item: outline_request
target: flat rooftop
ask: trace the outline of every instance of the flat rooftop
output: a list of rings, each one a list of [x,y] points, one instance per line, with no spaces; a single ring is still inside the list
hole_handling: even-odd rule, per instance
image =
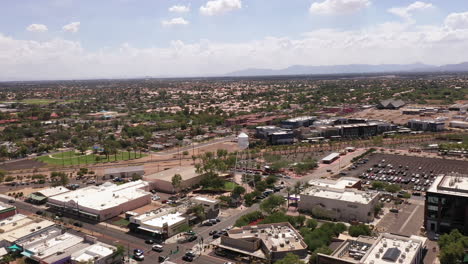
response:
[[[211,199],[211,198],[203,196],[197,196],[192,198],[192,201],[197,201],[203,203],[207,203],[214,204],[219,203],[219,201],[215,199]]]
[[[261,239],[267,248],[273,252],[280,252],[285,251],[298,250],[307,248],[307,245],[303,242],[302,238],[298,232],[288,223],[278,223],[276,224],[268,224],[253,226],[247,226],[240,228],[233,229],[228,232],[228,237],[236,239],[243,239],[256,238]]]
[[[198,176],[200,175],[196,172],[196,168],[193,166],[181,166],[177,167],[166,170],[156,173],[145,176],[144,175],[144,179],[148,181],[161,180],[171,182],[172,178],[175,174],[180,174],[183,180],[187,180]]]
[[[320,179],[314,179],[309,181],[308,184],[312,186],[323,187],[338,189],[345,189],[349,187],[353,186],[359,182],[360,182],[360,179],[351,177],[343,177],[338,180]]]
[[[338,190],[340,189],[313,187],[309,187],[302,192],[300,196],[304,195],[317,197],[324,198],[332,200],[339,200],[354,203],[367,204],[375,198],[379,193],[374,193],[356,190],[346,189]]]
[[[127,167],[123,167],[111,168],[105,169],[105,174],[115,174],[124,173],[135,172],[144,171],[144,167],[142,166],[125,166]]]
[[[15,208],[15,206],[13,205],[1,202],[0,203],[0,211],[11,208]]]
[[[85,238],[74,235],[70,233],[63,233],[62,229],[54,226],[41,231],[39,233],[27,236],[17,242],[19,244],[29,253],[35,256],[35,258],[42,259],[57,255],[61,255],[58,253],[64,253],[68,249],[75,246],[81,244]]]
[[[73,260],[80,263],[86,263],[90,261],[94,261],[96,258],[99,259],[112,255],[115,247],[105,244],[99,242],[97,243],[89,246],[79,251],[72,254],[72,260]]]
[[[406,237],[397,235],[389,234],[382,234],[369,250],[366,255],[362,258],[360,263],[367,264],[388,263],[392,263],[409,264],[414,263],[415,258],[421,249],[425,247],[427,239],[419,236],[414,236]]]
[[[102,210],[115,207],[132,200],[134,200],[150,194],[142,189],[149,185],[144,181],[139,180],[119,185],[109,182],[107,182],[99,186],[91,186],[54,196],[49,198],[49,203],[61,203],[69,205],[74,203],[78,206],[98,210]]]
[[[32,233],[40,231],[54,225],[54,222],[34,217],[29,217],[19,214],[13,216],[0,221],[0,228],[3,232],[0,235],[0,241],[5,240],[9,242],[13,242],[19,239]]]
[[[284,121],[289,122],[293,122],[306,121],[314,119],[316,119],[316,117],[314,116],[303,116],[299,117],[291,118]]]
[[[158,228],[162,228],[165,223],[169,226],[179,223],[186,220],[186,218],[182,216],[182,213],[176,212],[177,213],[172,213],[153,218],[149,220],[143,222],[144,225],[153,227]]]
[[[450,174],[446,175],[440,175],[435,179],[433,184],[429,187],[428,192],[439,193],[451,195],[458,196],[468,197],[468,175],[464,174]]]
[[[39,193],[46,197],[49,197],[64,193],[69,192],[70,190],[62,186],[58,186],[60,187],[53,187],[47,188],[36,192],[34,193]]]

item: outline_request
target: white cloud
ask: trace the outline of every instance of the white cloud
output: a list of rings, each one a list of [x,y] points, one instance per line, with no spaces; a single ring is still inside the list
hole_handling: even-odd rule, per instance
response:
[[[202,76],[226,73],[247,68],[283,68],[292,65],[328,65],[362,63],[372,64],[391,63],[399,64],[419,62],[434,64],[456,63],[468,60],[466,49],[468,45],[468,26],[463,22],[466,15],[459,15],[450,14],[445,22],[437,26],[419,26],[407,21],[399,22],[391,22],[355,30],[322,29],[305,33],[296,38],[280,37],[270,37],[244,42],[229,43],[204,40],[189,43],[178,40],[172,41],[168,47],[153,46],[149,43],[150,48],[138,48],[126,43],[116,47],[106,48],[96,51],[89,51],[83,48],[80,42],[60,39],[53,39],[46,41],[32,41],[15,39],[0,34],[0,80],[103,78],[150,76]]]
[[[186,13],[190,11],[190,7],[189,6],[181,5],[175,5],[173,6],[168,9],[170,12],[181,13]]]
[[[240,9],[242,8],[242,4],[241,0],[210,0],[212,1],[208,1],[205,5],[200,7],[200,12],[202,15],[211,16],[223,14],[234,10]]]
[[[173,18],[169,20],[164,20],[161,22],[163,26],[167,26],[184,25],[188,25],[189,23],[190,22],[181,17],[177,17],[179,18]]]
[[[47,32],[48,30],[47,26],[42,24],[33,24],[29,25],[26,29],[28,31],[33,32],[37,32],[41,33],[43,32]]]
[[[445,20],[445,26],[451,29],[468,29],[468,12],[463,12],[465,13],[453,13],[449,14]]]
[[[80,27],[80,22],[73,22],[71,23],[66,25],[62,27],[63,30],[67,32],[74,33],[78,32]]]
[[[326,0],[322,2],[316,2],[312,3],[310,7],[309,12],[313,14],[331,15],[338,14],[344,14],[353,13],[361,10],[371,5],[371,0]]]
[[[434,5],[430,3],[420,2],[422,1],[417,1],[405,7],[396,7],[388,9],[388,12],[409,20],[413,19],[412,18],[412,13],[415,11],[419,11],[423,10],[432,9],[434,8]]]

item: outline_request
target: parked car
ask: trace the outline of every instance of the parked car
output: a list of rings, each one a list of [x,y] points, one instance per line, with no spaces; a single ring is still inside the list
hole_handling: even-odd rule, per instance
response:
[[[158,252],[163,252],[163,246],[158,244],[155,244],[152,246],[152,250]]]
[[[189,237],[187,241],[190,242],[195,241],[197,238],[196,234],[195,236],[193,236]]]
[[[144,243],[149,244],[153,244],[156,242],[152,239],[148,239],[144,241],[146,242]]]
[[[195,259],[193,257],[186,255],[185,254],[182,258],[182,260],[189,262],[191,262]]]

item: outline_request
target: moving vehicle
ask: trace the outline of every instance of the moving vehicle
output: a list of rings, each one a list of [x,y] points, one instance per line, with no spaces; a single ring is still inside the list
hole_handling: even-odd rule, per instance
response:
[[[144,254],[143,250],[139,249],[134,249],[133,253],[133,257],[135,260],[139,260],[140,261],[144,260]]]

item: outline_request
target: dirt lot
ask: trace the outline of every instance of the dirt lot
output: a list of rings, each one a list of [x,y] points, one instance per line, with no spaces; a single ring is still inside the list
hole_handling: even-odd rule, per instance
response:
[[[5,170],[21,170],[35,168],[39,168],[45,166],[46,166],[46,164],[42,162],[32,159],[28,160],[22,160],[14,162],[3,164],[0,165],[0,169]]]
[[[430,119],[434,119],[437,117],[447,117],[446,123],[446,127],[448,127],[450,121],[456,120],[452,117],[459,114],[453,111],[446,113],[437,113],[432,116],[407,115],[403,115],[403,111],[412,108],[425,107],[420,105],[409,105],[411,106],[406,106],[398,110],[377,109],[373,108],[354,113],[349,116],[355,118],[361,118],[383,120],[390,121],[396,124],[401,125],[405,125],[409,120],[414,119],[420,119],[425,120]]]
[[[414,189],[414,186],[420,186],[421,190],[422,191],[426,190],[435,177],[440,174],[445,174],[453,172],[464,173],[468,172],[468,161],[446,159],[409,156],[386,154],[380,154],[378,153],[368,156],[368,162],[360,165],[355,169],[351,169],[347,171],[349,176],[355,177],[359,177],[360,175],[364,182],[376,180],[385,181],[396,184],[400,184],[404,189]],[[388,180],[389,177],[398,178],[397,180]],[[368,176],[362,177],[362,173],[367,173]],[[405,184],[404,181],[415,179]],[[383,165],[380,167],[374,167],[379,164]],[[373,168],[371,172],[368,171],[369,168]],[[387,179],[382,179],[383,177]],[[426,184],[424,183],[430,181]]]

